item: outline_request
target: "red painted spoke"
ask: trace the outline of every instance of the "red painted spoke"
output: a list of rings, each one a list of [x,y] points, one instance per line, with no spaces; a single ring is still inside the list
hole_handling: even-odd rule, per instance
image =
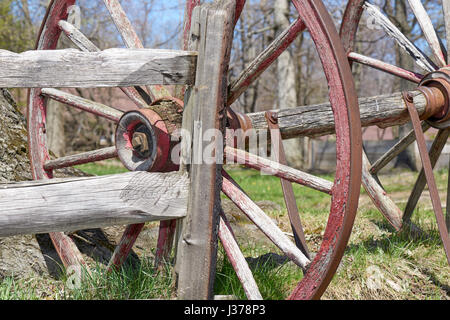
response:
[[[124,42],[128,48],[144,48],[142,43],[135,31],[125,12],[120,4],[118,0],[103,0]],[[148,87],[149,92],[153,101],[166,97],[171,97],[170,93],[161,85],[156,85]]]
[[[248,299],[251,300],[263,300],[247,262],[238,245],[235,238],[230,225],[223,213],[220,216],[219,229],[218,235],[221,242],[227,255],[227,256],[241,283]]]
[[[281,33],[263,52],[258,55],[239,76],[230,86],[230,92],[228,97],[227,104],[230,105],[239,98],[242,93],[277,59],[296,38],[298,34],[306,28],[304,23],[298,18],[290,27]]]
[[[97,47],[79,30],[76,27],[64,20],[60,20],[58,24],[61,29],[66,36],[81,50],[87,52],[97,52],[101,50]],[[142,99],[149,99],[148,94],[142,89],[136,86],[136,89],[127,87],[122,87],[120,88],[139,108],[143,108],[147,106],[147,103]]]
[[[84,260],[82,255],[75,244],[73,240],[68,236],[62,232],[53,232],[49,234],[50,238],[63,264],[66,269],[72,266],[83,266],[89,272],[90,269]]]
[[[295,263],[304,269],[311,261],[301,252],[260,208],[237,186],[237,184],[228,177],[224,175],[223,178],[222,190],[224,193],[257,227]]]
[[[423,75],[398,67],[376,59],[372,58],[353,52],[352,52],[347,55],[351,61],[357,62],[371,67],[385,72],[396,76],[419,84],[423,77]]]
[[[173,243],[174,238],[176,230],[176,220],[168,220],[160,222],[159,233],[157,243],[157,249],[155,255],[155,265],[157,268],[161,268],[165,262],[168,262],[169,256],[172,249]]]
[[[93,114],[113,121],[117,123],[123,114],[123,112],[105,105],[86,99],[80,97],[66,92],[51,88],[43,88],[40,93],[45,96],[65,104],[88,112]]]
[[[125,230],[119,243],[116,248],[110,261],[107,268],[108,272],[121,267],[126,260],[136,240],[145,224],[141,223],[137,224],[128,225]]]
[[[333,183],[332,182],[281,164],[247,152],[243,150],[232,148],[226,145],[225,150],[226,159],[236,163],[242,164],[248,167],[268,173],[283,179],[309,187],[315,190],[329,194],[333,193],[332,192]]]
[[[117,151],[115,147],[107,147],[109,148],[98,149],[100,150],[91,151],[69,156],[63,157],[58,158],[53,160],[49,160],[45,162],[44,167],[45,170],[51,170],[68,167],[76,165],[82,164],[104,160],[113,158],[117,157]]]

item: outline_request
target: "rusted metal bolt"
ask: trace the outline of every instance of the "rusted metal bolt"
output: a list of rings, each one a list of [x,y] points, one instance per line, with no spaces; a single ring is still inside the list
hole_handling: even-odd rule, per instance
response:
[[[144,154],[148,152],[149,150],[149,145],[148,141],[147,136],[145,133],[141,132],[135,132],[132,137],[132,145],[134,149],[142,154]]]
[[[266,119],[272,123],[275,124],[279,123],[278,122],[278,114],[274,112],[270,111],[266,111],[265,114]]]

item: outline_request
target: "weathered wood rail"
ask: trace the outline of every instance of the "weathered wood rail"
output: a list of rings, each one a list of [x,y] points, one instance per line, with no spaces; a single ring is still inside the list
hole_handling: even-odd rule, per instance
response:
[[[168,173],[129,172],[121,174],[96,177],[42,180],[36,181],[0,185],[0,237],[11,236],[21,234],[33,234],[60,231],[71,231],[108,226],[141,223],[151,221],[182,218],[186,215],[187,201],[189,190],[189,179],[187,174]]]
[[[0,49],[0,87],[9,88],[76,87],[80,88],[99,87],[127,87],[158,84],[163,85],[189,85],[194,83],[197,53],[185,51],[148,49],[128,49],[115,48],[97,52],[85,52],[75,49],[51,50],[39,50],[16,53]]]

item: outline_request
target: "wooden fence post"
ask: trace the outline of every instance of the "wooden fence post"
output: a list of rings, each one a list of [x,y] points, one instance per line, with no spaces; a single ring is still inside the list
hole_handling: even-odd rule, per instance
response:
[[[189,196],[187,217],[178,223],[177,252],[175,269],[177,274],[178,299],[211,299],[213,295],[213,290],[217,253],[217,241],[220,204],[220,194],[222,179],[221,173],[222,167],[221,163],[209,163],[204,161],[207,146],[215,145],[215,159],[223,160],[223,152],[227,79],[227,72],[231,47],[234,23],[235,1],[222,1],[218,3],[199,6],[194,10],[191,31],[190,50],[198,50],[198,60],[195,86],[187,91],[183,119],[183,128],[192,134],[193,139],[185,139],[181,151],[181,170],[187,170],[192,183]],[[222,134],[216,136],[214,141],[203,141],[203,133],[209,129],[215,129]],[[204,156],[197,157],[193,163],[189,160],[197,153]]]

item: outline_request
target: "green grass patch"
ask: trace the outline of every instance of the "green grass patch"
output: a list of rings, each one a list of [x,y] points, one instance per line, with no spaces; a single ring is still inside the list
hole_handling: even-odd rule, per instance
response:
[[[6,277],[0,280],[0,300],[38,300],[41,298],[38,293],[35,287],[31,285],[24,280],[17,280],[13,277]]]
[[[75,167],[89,174],[94,175],[99,175],[97,176],[115,174],[127,172],[129,171],[119,162],[115,160],[105,160],[105,161],[90,163],[79,165]]]
[[[303,272],[296,266],[291,263],[285,258],[271,252],[266,252],[254,247],[240,247],[246,257],[251,271],[261,294],[264,300],[281,300],[286,299],[292,290],[289,288],[292,283],[298,283],[303,276]],[[242,286],[231,264],[226,256],[222,246],[220,246],[218,264],[216,270],[215,286],[214,291],[216,295],[232,295],[241,300],[247,299]],[[260,254],[255,258],[249,257],[247,251],[256,252]]]
[[[65,284],[63,292],[62,299],[85,300],[118,300],[141,299],[168,299],[172,298],[173,288],[172,276],[169,265],[161,270],[155,269],[152,262],[148,259],[141,259],[137,267],[126,266],[118,270],[107,272],[103,265],[98,265],[92,269],[90,275],[84,270],[80,273],[84,275],[81,281],[77,282],[74,278],[74,273],[66,274],[62,279]]]

